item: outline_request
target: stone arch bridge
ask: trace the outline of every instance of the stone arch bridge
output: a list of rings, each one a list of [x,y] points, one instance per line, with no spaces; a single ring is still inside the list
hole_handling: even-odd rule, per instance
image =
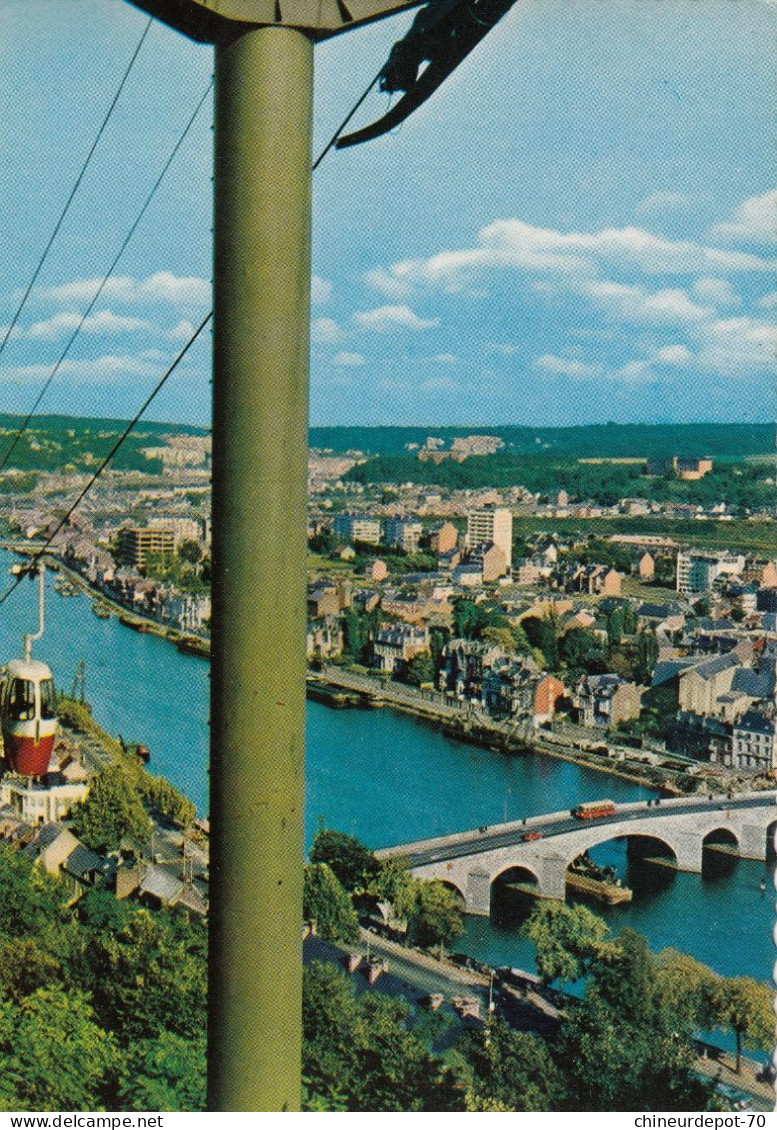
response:
[[[490,911],[492,885],[504,872],[519,867],[536,882],[538,897],[564,899],[567,869],[573,860],[587,850],[612,839],[641,836],[657,842],[672,853],[678,870],[701,873],[705,841],[723,840],[734,847],[742,859],[765,860],[777,828],[777,792],[771,791],[705,798],[689,797],[617,805],[614,815],[584,821],[573,817],[567,811],[386,848],[377,852],[378,857],[401,856],[409,859],[412,874],[419,878],[441,880],[460,892],[466,913],[488,916]]]

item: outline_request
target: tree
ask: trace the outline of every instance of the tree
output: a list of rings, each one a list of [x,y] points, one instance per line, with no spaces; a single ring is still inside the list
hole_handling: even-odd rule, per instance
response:
[[[664,1008],[673,1010],[680,1030],[707,1029],[715,1026],[715,1006],[716,988],[720,979],[711,969],[691,956],[672,949],[665,949],[658,954],[654,962],[654,973],[657,992]]]
[[[528,655],[531,651],[531,646],[521,623],[518,623],[512,628],[513,646],[517,654],[522,655]]]
[[[40,988],[24,999],[18,1008],[6,1001],[0,1009],[0,1108],[7,1110],[25,1110],[48,1111],[101,1109],[111,1085],[117,1050],[114,1038],[99,1026],[85,995],[72,989]]]
[[[741,1073],[741,1057],[744,1044],[766,1050],[772,1050],[775,1040],[774,995],[773,990],[749,977],[721,978],[714,987],[713,1006],[716,1018],[721,1025],[732,1028],[736,1037],[736,1072]]]
[[[60,919],[63,896],[62,889],[58,883],[40,870],[34,868],[27,858],[3,843],[0,847],[0,935],[10,938],[27,937],[40,938],[48,933]]]
[[[141,909],[131,910],[113,933],[105,933],[98,914],[79,931],[70,963],[72,981],[85,991],[91,992],[94,1010],[102,1027],[120,1032],[124,1041],[154,1038],[163,1030],[194,1040],[202,1034],[206,1021],[205,1005],[207,997],[206,932],[199,922],[190,923],[183,915],[154,913]]]
[[[163,777],[155,777],[149,774],[143,773],[138,779],[138,789],[148,805],[152,809],[160,815],[169,819],[180,827],[185,828],[194,822],[196,815],[196,809],[193,803],[181,793]]]
[[[199,564],[203,556],[203,552],[199,543],[195,540],[186,540],[180,546],[178,550],[178,556],[182,561],[195,566]]]
[[[410,684],[419,687],[424,684],[429,683],[434,683],[435,670],[432,658],[430,652],[420,652],[413,657],[408,663],[406,675],[406,681]]]
[[[587,988],[583,1002],[569,1010],[563,1021],[555,1049],[557,1061],[565,1064],[567,1087],[566,1108],[575,1111],[643,1111],[658,1110],[697,1111],[706,1109],[713,1086],[693,1074],[693,1054],[688,1042],[679,1038],[661,1014],[652,1009],[650,997],[638,1018],[634,1018],[606,1001],[595,983]]]
[[[483,640],[499,647],[508,655],[512,655],[515,651],[515,638],[513,630],[508,627],[489,626],[483,629],[482,636]]]
[[[575,678],[584,672],[593,673],[602,673],[606,668],[604,651],[596,637],[589,631],[585,629],[572,629],[563,636],[560,642],[560,651],[566,667]]]
[[[638,619],[637,612],[633,605],[630,602],[623,606],[623,633],[627,635],[633,635],[636,631]]]
[[[549,985],[554,981],[571,984],[584,976],[608,939],[609,929],[604,921],[582,905],[567,906],[562,903],[544,901],[537,904],[523,928],[524,933],[536,946],[535,960],[538,973],[544,984]]]
[[[131,1045],[120,1069],[120,1077],[117,1093],[120,1110],[139,1111],[201,1112],[206,1108],[206,1052],[204,1035],[190,1040],[163,1030],[158,1037],[139,1041]]]
[[[499,1019],[489,1018],[487,1025],[481,1029],[467,1033],[459,1048],[472,1070],[472,1083],[468,1099],[469,1109],[482,1110],[523,1111],[549,1111],[557,1109],[563,1092],[563,1079],[545,1044],[535,1036],[514,1031]]]
[[[637,651],[635,665],[635,678],[639,684],[644,685],[650,684],[659,653],[659,647],[655,631],[646,631],[639,634],[637,641]]]
[[[142,842],[150,836],[152,826],[138,794],[124,769],[113,764],[94,777],[87,798],[73,811],[73,825],[76,835],[88,846],[99,853],[118,849],[126,836]]]
[[[608,642],[611,649],[621,642],[624,632],[625,618],[623,608],[619,606],[612,609],[607,616],[607,630]]]
[[[465,598],[459,598],[453,604],[453,621],[455,636],[470,639],[479,639],[486,622],[486,615],[483,607]]]
[[[463,1110],[463,1100],[452,1072],[427,1051],[407,1023],[409,1007],[402,1001],[368,991],[355,999],[352,986],[345,973],[328,963],[315,962],[305,971],[303,983],[303,1084],[306,1110],[395,1112]]]
[[[5,943],[0,949],[0,989],[18,1004],[23,999],[40,988],[62,982],[63,972],[60,962],[44,950],[38,942],[32,938],[15,938]]]
[[[310,852],[310,863],[324,863],[329,866],[345,889],[351,893],[366,886],[378,872],[380,866],[374,854],[358,839],[341,832],[322,828],[316,834]]]
[[[419,884],[410,874],[408,860],[398,857],[389,857],[379,862],[379,869],[368,889],[369,894],[391,904],[397,917],[404,919],[409,919],[416,907]]]
[[[463,921],[460,900],[456,893],[438,880],[418,883],[415,903],[409,923],[409,933],[413,941],[420,946],[427,947],[437,945],[446,947],[463,932]]]
[[[369,635],[371,623],[367,615],[360,614],[355,608],[351,607],[344,614],[342,620],[344,636],[344,654],[354,662],[363,662],[369,660],[371,649]]]
[[[444,628],[434,627],[429,630],[429,637],[430,651],[432,658],[435,674],[441,670],[445,665],[444,647],[451,634]]]
[[[597,1110],[702,1110],[709,1100],[711,1088],[693,1073],[694,1057],[690,1042],[693,1025],[688,1022],[687,994],[679,1004],[666,993],[683,969],[673,967],[672,978],[659,987],[656,959],[650,953],[646,939],[634,931],[626,928],[619,937],[600,946],[589,964],[584,1000],[569,1011],[561,1026],[558,1051],[568,1066],[571,1110],[590,1109],[593,1097]]]
[[[324,939],[333,942],[351,943],[358,937],[358,920],[349,896],[329,866],[323,863],[315,863],[306,866],[304,877],[303,918],[316,921],[318,934]]]
[[[350,1109],[369,1111],[392,1111],[397,1112],[461,1110],[463,1106],[462,1094],[454,1087],[455,1079],[449,1069],[428,1053],[414,1032],[408,1030],[407,1023],[410,1006],[404,1001],[374,992],[364,994],[359,1002],[360,1020],[358,1069],[354,1082]]]
[[[551,620],[531,616],[521,621],[525,635],[531,647],[539,649],[542,653],[544,664],[551,671],[557,670],[559,666],[559,649],[555,626]]]
[[[358,1009],[351,985],[343,971],[329,963],[315,962],[305,969],[303,979],[303,1085],[305,1110],[347,1110],[347,1100],[357,1068],[356,1036]]]

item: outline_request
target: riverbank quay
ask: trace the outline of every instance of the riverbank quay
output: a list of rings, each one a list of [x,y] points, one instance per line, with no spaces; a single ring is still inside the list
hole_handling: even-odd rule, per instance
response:
[[[662,779],[657,781],[646,774],[644,763],[637,761],[622,760],[576,748],[573,737],[557,732],[544,737],[540,732],[512,722],[498,721],[473,708],[471,704],[448,701],[439,691],[420,689],[396,682],[352,672],[331,664],[325,664],[320,671],[309,671],[309,679],[363,695],[364,706],[375,707],[388,706],[441,727],[446,736],[482,747],[517,756],[536,752],[589,769],[616,777],[669,796],[687,795],[675,780],[686,772],[685,768],[662,770]],[[603,740],[599,739],[601,747],[605,748]]]
[[[546,1038],[554,1032],[565,1013],[544,994],[542,986],[515,988],[499,977],[498,971],[486,968],[478,970],[464,968],[445,956],[439,958],[361,928],[359,943],[352,948],[366,959],[377,956],[386,959],[388,970],[424,993],[443,993],[449,1001],[466,995],[477,996],[480,1001],[480,1019],[487,1019],[489,1000],[494,1004],[494,1012],[516,1030],[530,1032]],[[749,1108],[755,1111],[772,1111],[775,1107],[774,1086],[760,1079],[764,1064],[743,1056],[740,1075],[735,1072],[735,1055],[708,1043],[696,1041],[694,1047],[696,1054],[695,1070],[716,1083],[743,1092],[750,1097]],[[551,991],[555,999],[560,995]]]
[[[94,585],[77,570],[63,561],[58,554],[49,548],[42,557],[43,563],[71,583],[97,604],[116,616],[122,624],[139,632],[153,634],[174,644],[179,651],[210,659],[210,640],[193,632],[185,632],[175,626],[164,623],[150,616],[140,614],[133,608],[117,600],[114,595]],[[34,556],[43,547],[34,543],[23,543],[15,541],[0,542],[0,547],[20,556]]]

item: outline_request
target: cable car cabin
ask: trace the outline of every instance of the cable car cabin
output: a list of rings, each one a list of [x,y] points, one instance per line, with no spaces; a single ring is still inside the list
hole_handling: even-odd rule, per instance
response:
[[[47,773],[55,739],[57,721],[54,685],[51,671],[47,665],[38,660],[10,660],[5,669],[0,698],[0,721],[7,767],[11,772],[27,777],[41,777]]]

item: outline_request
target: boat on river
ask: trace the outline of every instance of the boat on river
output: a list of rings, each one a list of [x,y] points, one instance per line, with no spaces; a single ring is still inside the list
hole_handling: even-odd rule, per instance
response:
[[[205,658],[210,658],[210,644],[208,641],[196,636],[185,635],[173,640],[177,649],[184,654],[190,654]]]
[[[146,622],[128,615],[120,615],[119,618],[120,623],[140,633],[149,633],[154,629]]]

